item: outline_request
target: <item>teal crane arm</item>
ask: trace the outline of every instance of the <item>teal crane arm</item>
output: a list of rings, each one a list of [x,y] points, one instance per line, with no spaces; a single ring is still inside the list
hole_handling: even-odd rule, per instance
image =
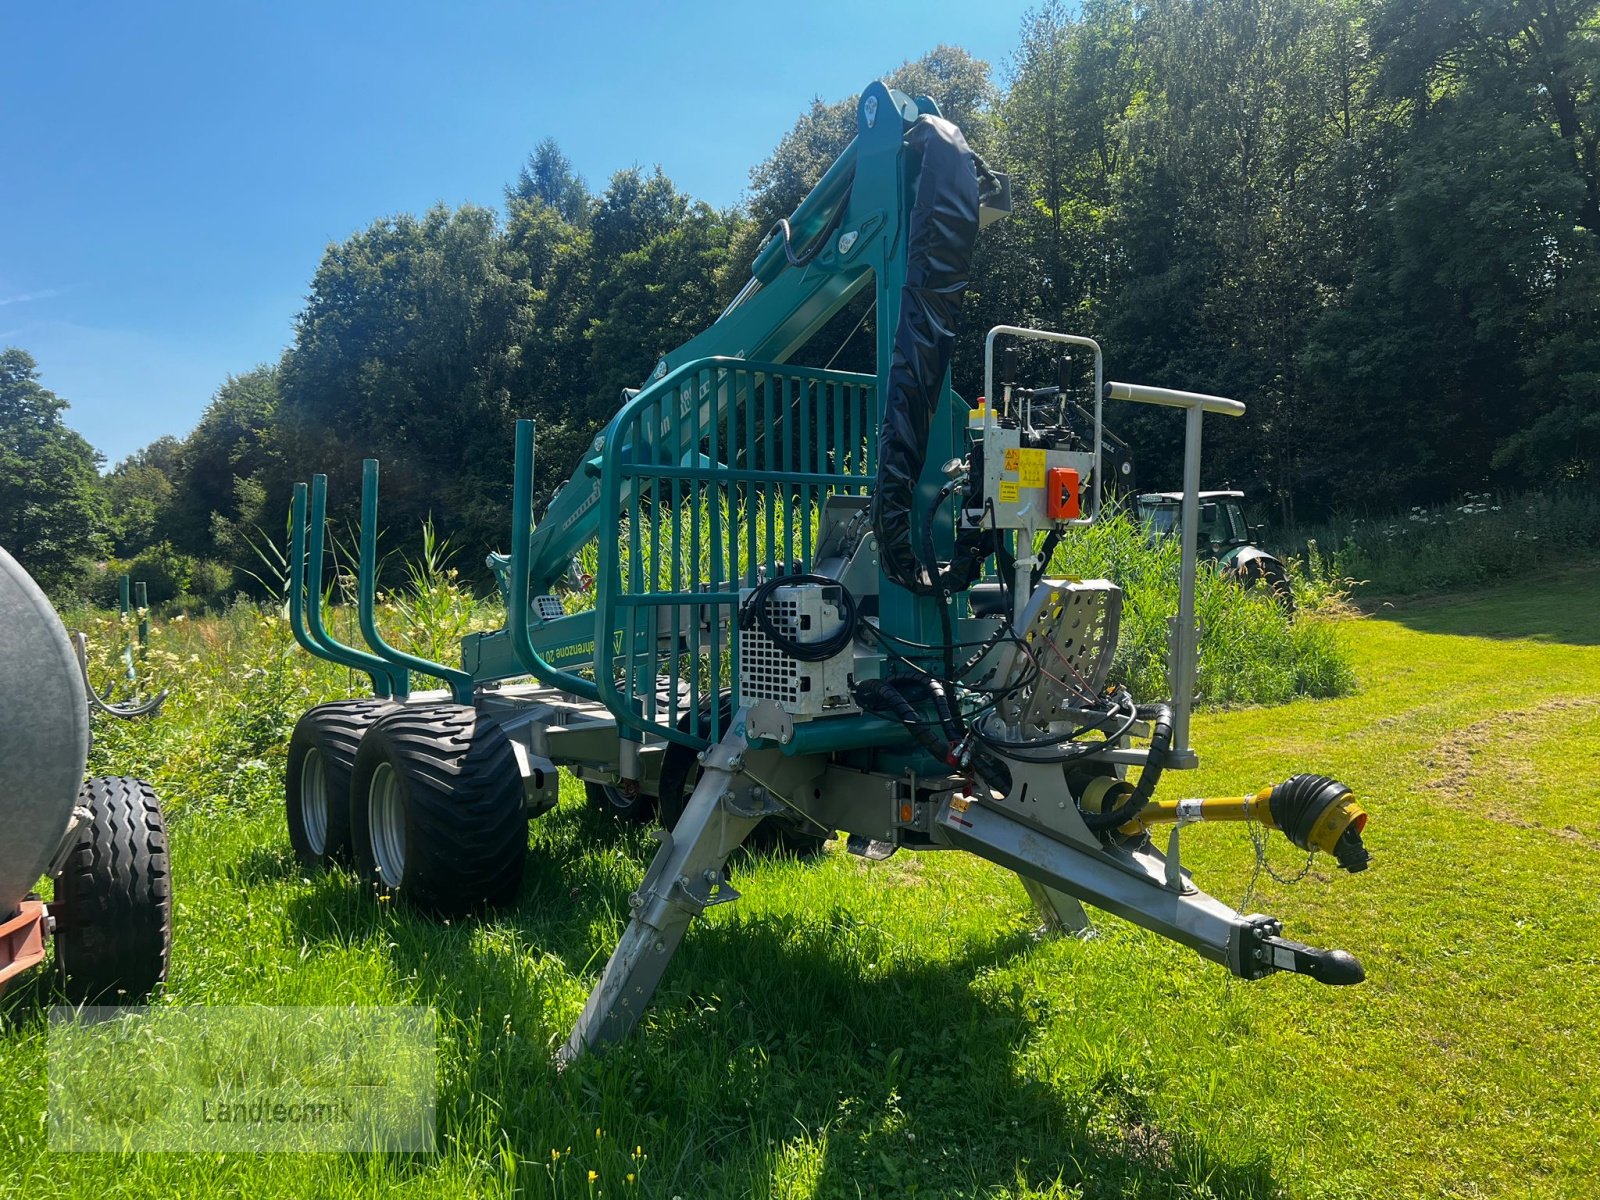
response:
[[[859,133],[788,219],[788,237],[776,233],[757,255],[749,282],[714,324],[659,360],[645,390],[664,384],[669,373],[697,361],[720,357],[783,364],[863,288],[877,281],[879,364],[888,362],[905,252],[903,139],[906,130],[922,113],[938,113],[928,98],[912,99],[876,81],[865,90],[858,105]],[[567,572],[573,555],[599,532],[608,515],[599,511],[601,454],[624,421],[620,410],[600,433],[566,485],[556,494],[529,543],[527,567],[532,590],[547,591]],[[718,404],[733,403],[736,397],[718,394],[707,399],[701,425],[710,425]]]

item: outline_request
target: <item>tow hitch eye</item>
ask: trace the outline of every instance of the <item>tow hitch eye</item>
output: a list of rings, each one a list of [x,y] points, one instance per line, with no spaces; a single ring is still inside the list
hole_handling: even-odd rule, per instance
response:
[[[1257,918],[1249,928],[1247,946],[1240,972],[1247,979],[1257,979],[1276,971],[1286,971],[1304,975],[1324,984],[1337,986],[1358,984],[1365,979],[1364,969],[1358,959],[1347,951],[1321,949],[1280,937],[1281,925],[1271,918]]]

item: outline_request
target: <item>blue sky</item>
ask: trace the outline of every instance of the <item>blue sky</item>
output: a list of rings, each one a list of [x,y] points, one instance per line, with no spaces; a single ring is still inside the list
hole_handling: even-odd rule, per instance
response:
[[[43,383],[71,402],[68,420],[113,462],[164,433],[185,434],[222,380],[280,354],[323,248],[382,216],[469,201],[496,206],[529,150],[553,135],[592,184],[631,164],[660,164],[682,189],[720,206],[740,199],[749,174],[814,95],[833,101],[944,41],[989,60],[999,77],[1016,44],[1026,0],[920,0],[916,3],[606,2],[583,4],[322,0],[138,4],[17,0],[0,7],[0,43],[8,48],[0,82],[0,345],[21,345],[39,361]]]

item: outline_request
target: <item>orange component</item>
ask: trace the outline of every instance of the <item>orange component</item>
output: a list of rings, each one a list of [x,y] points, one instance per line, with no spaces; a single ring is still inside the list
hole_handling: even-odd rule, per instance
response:
[[[912,821],[914,814],[913,806],[909,803],[902,803],[900,807],[900,821],[904,824],[908,824]]]
[[[24,900],[17,915],[0,924],[0,992],[12,978],[42,961],[44,957],[44,937],[46,925],[46,909],[43,903],[33,900]]]
[[[1046,477],[1047,515],[1051,520],[1066,520],[1077,519],[1080,515],[1079,492],[1079,474],[1074,468],[1054,467],[1048,469]]]

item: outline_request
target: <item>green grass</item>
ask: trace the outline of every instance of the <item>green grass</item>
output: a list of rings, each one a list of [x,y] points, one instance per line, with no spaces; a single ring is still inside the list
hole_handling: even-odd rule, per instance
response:
[[[1327,698],[1351,693],[1355,675],[1336,627],[1350,606],[1339,582],[1290,564],[1298,614],[1292,619],[1264,586],[1246,590],[1207,561],[1200,563],[1196,578],[1195,611],[1201,630],[1197,684],[1201,704],[1280,704],[1301,697]],[[1166,697],[1172,693],[1168,679],[1169,615],[1178,611],[1180,548],[1177,538],[1165,538],[1152,545],[1144,527],[1119,511],[1100,518],[1093,526],[1064,541],[1051,558],[1051,573],[1084,578],[1108,577],[1123,590],[1122,621],[1112,679],[1125,685],[1138,697]]]
[[[1326,572],[1349,579],[1363,597],[1411,595],[1524,577],[1532,573],[1600,558],[1600,490],[1573,483],[1543,492],[1468,494],[1450,502],[1386,517],[1340,517],[1318,526],[1289,531],[1280,541],[1295,548],[1311,577]]]
[[[1094,940],[1039,941],[1016,879],[971,857],[902,854],[875,865],[833,851],[814,865],[756,858],[735,869],[744,898],[697,923],[640,1031],[612,1053],[559,1074],[550,1064],[617,934],[649,850],[642,832],[613,830],[584,810],[574,789],[535,827],[529,877],[517,907],[490,920],[441,927],[364,899],[348,877],[305,878],[291,858],[278,809],[283,726],[340,677],[306,670],[276,624],[241,611],[214,626],[169,627],[156,641],[188,677],[160,722],[102,730],[95,757],[151,772],[174,801],[177,919],[170,1004],[427,1003],[440,1011],[440,1153],[418,1158],[52,1155],[43,1150],[45,1091],[40,979],[6,997],[12,1025],[0,1045],[0,1193],[27,1197],[196,1195],[933,1196],[1592,1197],[1600,1093],[1600,727],[1599,569],[1580,569],[1458,598],[1396,606],[1342,626],[1360,688],[1349,697],[1198,715],[1202,770],[1164,782],[1164,795],[1239,792],[1308,768],[1344,778],[1371,808],[1372,869],[1336,879],[1325,863],[1292,889],[1262,877],[1252,907],[1284,918],[1289,935],[1356,951],[1369,970],[1364,986],[1330,990],[1291,976],[1243,985],[1185,951],[1107,917]],[[1237,902],[1250,879],[1252,856],[1243,830],[1225,826],[1188,831],[1185,859],[1214,894]],[[225,671],[247,697],[235,706],[216,698]],[[1281,872],[1299,865],[1281,840],[1272,855]]]

